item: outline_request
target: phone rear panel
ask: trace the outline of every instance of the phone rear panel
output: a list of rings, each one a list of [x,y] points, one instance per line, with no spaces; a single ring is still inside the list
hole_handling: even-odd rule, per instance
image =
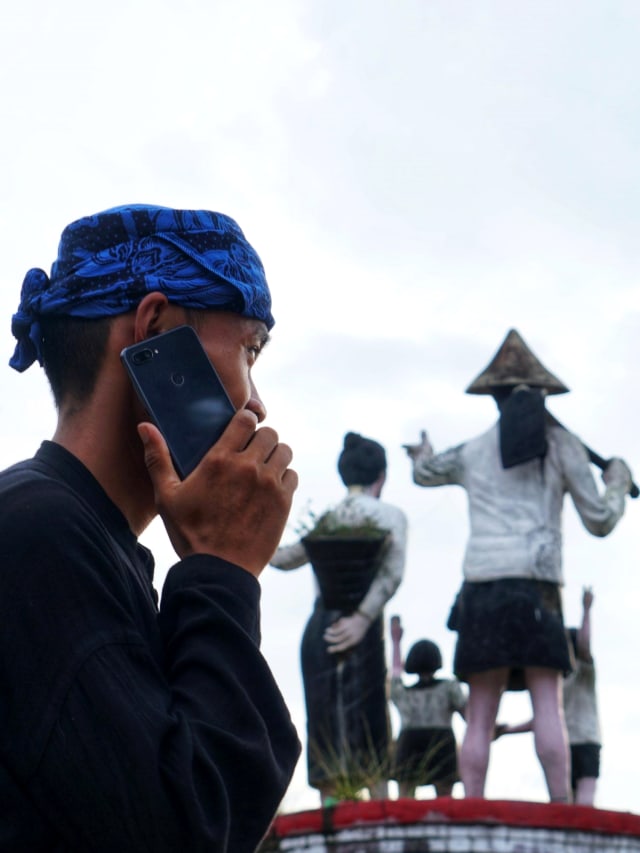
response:
[[[197,335],[191,327],[181,326],[125,349],[121,357],[139,396],[151,419],[161,431],[170,450],[178,473],[184,478],[189,474],[208,450],[221,436],[235,410]]]

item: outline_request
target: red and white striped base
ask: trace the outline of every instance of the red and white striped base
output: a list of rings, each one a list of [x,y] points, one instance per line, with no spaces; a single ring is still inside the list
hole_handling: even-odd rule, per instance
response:
[[[440,798],[427,800],[394,800],[341,803],[335,807],[278,816],[261,848],[261,853],[371,853],[490,853],[610,853],[640,851],[640,815],[577,806],[509,801]]]

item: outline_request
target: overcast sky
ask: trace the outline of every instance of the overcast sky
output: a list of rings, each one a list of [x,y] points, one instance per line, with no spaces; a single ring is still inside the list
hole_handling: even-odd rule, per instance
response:
[[[406,647],[423,636],[439,642],[449,673],[455,638],[443,625],[460,580],[467,525],[465,493],[453,487],[429,490],[414,486],[402,447],[426,428],[436,449],[443,449],[487,429],[496,418],[492,401],[464,394],[464,388],[488,362],[511,327],[516,327],[536,354],[572,391],[548,404],[556,416],[604,456],[620,455],[640,474],[638,415],[640,143],[640,5],[634,0],[254,0],[115,0],[103,6],[71,0],[23,0],[4,9],[0,27],[0,160],[0,223],[3,237],[0,354],[6,363],[14,348],[9,326],[24,275],[31,266],[51,267],[61,230],[71,220],[117,204],[137,202],[217,210],[235,217],[264,261],[273,294],[276,327],[255,375],[273,426],[293,448],[300,480],[286,542],[309,507],[317,512],[343,497],[335,466],[345,431],[355,430],[382,442],[388,450],[389,476],[383,498],[405,509],[411,526],[404,583],[386,611],[403,616]],[[639,812],[635,756],[640,750],[637,553],[638,504],[629,501],[628,513],[611,536],[599,541],[583,531],[568,500],[565,515],[565,611],[570,625],[579,618],[582,584],[594,585],[593,646],[597,662],[604,743],[598,806]],[[303,737],[306,724],[297,652],[314,593],[309,567],[287,574],[268,568],[263,575],[263,646]],[[21,376],[7,367],[0,371],[0,464],[32,454],[55,425],[50,395],[37,366]],[[546,792],[529,735],[495,744],[486,795],[496,798],[545,800]],[[317,806],[302,759],[283,807],[288,811]],[[156,553],[158,586],[174,558],[160,526],[155,523],[144,537]],[[530,714],[524,695],[505,696],[500,717],[516,723]]]

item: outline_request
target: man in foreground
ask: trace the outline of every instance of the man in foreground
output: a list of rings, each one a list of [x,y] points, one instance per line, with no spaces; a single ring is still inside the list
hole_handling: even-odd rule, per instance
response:
[[[266,414],[250,371],[273,326],[268,288],[260,260],[234,221],[220,214],[137,205],[113,209],[72,223],[63,234],[50,280],[40,269],[28,272],[12,327],[18,342],[11,366],[24,371],[36,358],[45,368],[59,413],[56,433],[33,457],[0,474],[0,693],[0,849],[10,851],[137,851],[255,851],[290,781],[300,749],[286,706],[259,649],[259,576],[279,542],[297,483],[290,452],[272,429],[256,427]],[[160,432],[147,421],[119,358],[122,348],[184,323],[194,326],[237,411],[224,434],[185,481],[179,480]],[[169,571],[159,605],[152,585],[153,557],[136,539],[159,512],[180,561]]]

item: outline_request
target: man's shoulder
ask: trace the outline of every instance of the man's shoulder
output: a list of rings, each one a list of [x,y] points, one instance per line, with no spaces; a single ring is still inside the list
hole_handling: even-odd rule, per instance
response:
[[[3,551],[8,556],[37,551],[41,554],[46,554],[48,548],[53,552],[60,552],[70,548],[79,541],[95,542],[102,537],[98,533],[99,523],[94,513],[83,498],[68,482],[34,458],[16,464],[0,473],[0,540],[3,544]]]
[[[59,516],[63,507],[68,508],[69,504],[78,504],[78,499],[74,491],[62,480],[46,470],[34,458],[18,462],[0,473],[0,524],[21,513],[36,515],[53,511]]]
[[[101,517],[99,509],[91,504],[91,498],[78,491],[65,478],[35,459],[20,463],[0,473],[0,591],[0,597],[8,595],[17,600],[33,594],[33,590],[47,590],[47,596],[51,599],[66,587],[84,585],[83,589],[102,587],[108,578],[109,585],[120,585],[128,564],[126,550],[108,520]]]
[[[23,479],[28,478],[37,470],[37,465],[35,457],[16,462],[1,470],[0,473],[0,489],[6,484],[14,482]]]

